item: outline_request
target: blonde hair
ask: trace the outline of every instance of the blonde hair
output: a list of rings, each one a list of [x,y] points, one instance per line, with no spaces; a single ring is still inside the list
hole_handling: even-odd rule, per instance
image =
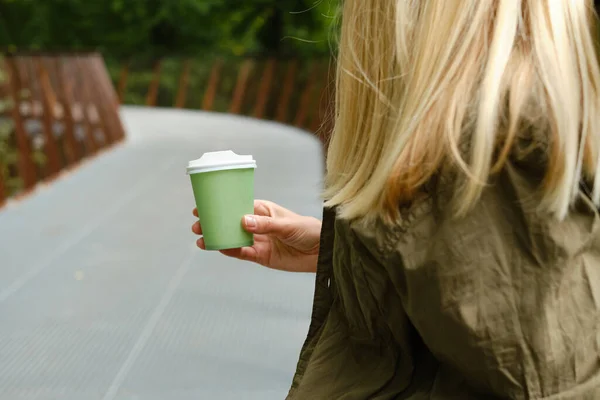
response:
[[[396,217],[400,204],[408,202],[442,169],[451,164],[461,175],[455,191],[456,215],[463,215],[477,202],[491,175],[503,167],[522,130],[531,128],[542,133],[548,145],[545,177],[540,188],[543,209],[561,218],[566,215],[582,180],[593,182],[593,201],[600,204],[600,76],[593,28],[596,18],[591,1],[581,0],[344,0],[338,60],[335,126],[328,153],[326,187],[327,206],[337,206],[341,217],[350,219],[372,215]]]

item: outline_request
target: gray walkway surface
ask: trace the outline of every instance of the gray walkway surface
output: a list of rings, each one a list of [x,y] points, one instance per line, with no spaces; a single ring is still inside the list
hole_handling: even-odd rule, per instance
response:
[[[122,400],[219,399],[283,399],[290,384],[297,357],[308,328],[315,276],[278,272],[198,250],[191,232],[193,197],[185,169],[187,162],[207,151],[231,149],[241,154],[253,154],[257,162],[256,197],[273,200],[298,212],[320,217],[319,191],[322,173],[320,144],[308,134],[273,123],[223,115],[161,109],[125,108],[122,115],[129,136],[126,143],[104,154],[29,197],[0,210],[0,399]]]

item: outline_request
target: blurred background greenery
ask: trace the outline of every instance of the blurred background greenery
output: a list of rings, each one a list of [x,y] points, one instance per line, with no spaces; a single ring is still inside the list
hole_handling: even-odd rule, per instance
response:
[[[250,56],[255,57],[296,58],[305,59],[328,56],[331,51],[331,33],[338,6],[338,0],[0,0],[0,47],[8,51],[38,50],[56,52],[97,50],[102,53],[113,81],[117,83],[120,69],[125,63],[129,66],[128,89],[124,100],[125,104],[143,104],[152,76],[152,65],[158,58],[162,60],[160,92],[157,105],[170,106],[175,96],[183,59],[192,59],[193,67],[190,82],[192,96],[206,80],[215,57],[225,59],[228,66],[236,62],[226,60]]]
[[[153,76],[153,67],[160,59],[161,65],[156,105],[170,107],[174,104],[182,72],[187,61],[191,65],[185,107],[199,110],[214,62],[218,59],[223,65],[213,109],[217,111],[227,111],[239,69],[243,59],[253,59],[254,74],[247,89],[250,104],[257,89],[259,74],[268,58],[279,59],[274,81],[282,80],[286,61],[293,58],[300,61],[296,79],[299,85],[306,81],[315,63],[310,60],[318,60],[320,68],[325,68],[332,51],[332,40],[339,0],[0,0],[0,47],[4,53],[43,52],[54,54],[83,51],[99,51],[103,56],[113,82],[116,87],[125,66],[127,70],[127,86],[122,100],[124,104],[144,105]],[[18,156],[15,149],[13,129],[9,115],[10,103],[0,97],[0,114],[5,115],[0,121],[0,173],[3,177],[9,195],[17,193],[21,190],[21,182],[15,171]],[[34,147],[35,163],[41,168],[44,162],[43,151]],[[290,102],[293,108],[299,101],[299,93]],[[0,81],[5,76],[0,67]],[[273,103],[267,113],[273,113]]]
[[[98,49],[107,57],[123,61],[132,58],[152,58],[172,56],[189,56],[198,57],[213,53],[240,55],[254,53],[305,55],[324,54],[329,51],[328,40],[329,27],[336,12],[337,0],[0,0],[0,45],[10,49],[79,50]]]

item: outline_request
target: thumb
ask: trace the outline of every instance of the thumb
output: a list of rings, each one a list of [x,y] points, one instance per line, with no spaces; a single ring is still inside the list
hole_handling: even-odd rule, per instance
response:
[[[261,234],[268,234],[279,235],[284,234],[288,226],[281,218],[273,218],[268,216],[250,215],[246,215],[243,219],[242,224],[245,230],[252,233]]]

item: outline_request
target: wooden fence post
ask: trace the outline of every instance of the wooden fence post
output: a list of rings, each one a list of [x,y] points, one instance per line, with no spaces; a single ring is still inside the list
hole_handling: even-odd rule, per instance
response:
[[[59,59],[58,64],[58,73],[62,96],[64,100],[65,114],[66,122],[70,121],[75,148],[76,160],[80,160],[87,156],[86,151],[82,151],[81,145],[76,138],[76,127],[80,124],[85,133],[83,138],[86,149],[89,145],[88,134],[89,126],[87,126],[87,120],[84,116],[82,104],[79,100],[79,96],[75,96],[75,87],[77,87],[77,93],[81,92],[82,88],[78,81],[76,71],[73,65],[72,57],[66,56]]]
[[[18,169],[20,178],[23,180],[24,188],[27,190],[31,189],[36,183],[36,176],[35,165],[32,158],[31,144],[25,130],[20,110],[21,103],[20,92],[22,86],[17,66],[13,57],[7,55],[5,62],[7,69],[10,95],[13,105],[11,109],[11,115],[14,125],[16,141],[18,153]]]
[[[232,101],[229,112],[235,114],[241,113],[246,88],[252,67],[252,60],[245,60],[242,64],[239,71],[237,80],[235,88],[233,94]]]
[[[263,73],[260,86],[258,93],[256,105],[254,111],[254,116],[257,118],[263,118],[264,114],[269,98],[273,77],[275,71],[276,63],[276,59],[269,59],[266,64]]]
[[[303,129],[308,118],[308,112],[310,108],[313,93],[315,84],[319,69],[319,62],[313,62],[310,70],[308,79],[303,93],[300,100],[300,105],[294,121],[294,125]]]
[[[0,168],[0,209],[5,203],[7,195],[6,192],[5,183],[4,168]]]
[[[116,126],[113,111],[117,106],[116,96],[113,97],[111,92],[107,92],[107,83],[105,78],[99,70],[96,57],[89,56],[82,59],[84,63],[87,74],[87,78],[94,88],[98,88],[93,102],[99,117],[99,124],[103,132],[105,141],[107,145],[111,145],[119,139],[120,135]]]
[[[58,174],[62,167],[60,160],[58,148],[55,138],[53,126],[54,112],[54,104],[50,103],[54,101],[54,98],[45,96],[45,92],[48,92],[49,80],[48,73],[42,62],[41,56],[34,56],[31,61],[37,73],[37,79],[41,87],[40,93],[41,101],[43,109],[42,120],[45,142],[44,147],[48,164],[48,175],[44,178],[51,178]]]
[[[160,83],[161,61],[160,59],[154,63],[153,70],[153,74],[146,98],[146,106],[156,106],[157,97]]]
[[[294,88],[295,78],[296,80],[297,64],[297,60],[295,59],[289,62],[288,66],[284,80],[283,88],[281,96],[278,102],[278,108],[276,118],[276,120],[283,123],[287,121],[289,104]]]
[[[7,193],[6,186],[5,182],[7,178],[4,173],[5,167],[0,163],[0,207],[3,206],[7,197]],[[0,83],[0,102],[8,101],[10,97],[8,87],[7,89],[8,81],[6,75],[6,73],[3,74],[3,79]],[[5,117],[9,116],[8,110],[3,109],[0,116]],[[6,71],[3,65],[0,65],[0,71]]]
[[[222,60],[218,59],[213,63],[206,91],[203,99],[202,108],[203,110],[210,111],[212,110],[218,86],[221,68],[222,68]]]
[[[91,69],[94,70],[98,80],[99,87],[101,87],[106,98],[106,99],[112,107],[117,108],[119,107],[120,103],[111,78],[105,65],[103,57],[98,53],[94,53],[89,56]]]
[[[92,58],[92,66],[95,72],[96,79],[98,84],[102,89],[101,96],[106,100],[102,103],[105,108],[106,117],[110,125],[109,129],[111,130],[110,134],[113,141],[119,141],[125,137],[125,132],[121,123],[119,109],[121,108],[111,80],[109,76],[101,54],[94,54]]]
[[[85,143],[86,141],[86,148],[90,149],[92,155],[98,151],[100,147],[95,134],[94,124],[89,114],[90,107],[93,103],[92,89],[87,78],[86,72],[83,68],[81,56],[74,56],[71,61],[76,76],[80,86],[82,95],[81,102],[84,124],[86,132]]]
[[[63,68],[66,80],[65,93],[66,100],[69,105],[74,124],[80,124],[83,131],[83,143],[85,150],[83,158],[95,153],[97,147],[93,133],[92,126],[87,114],[87,107],[86,103],[87,89],[79,73],[76,56],[67,56],[64,63]],[[79,90],[74,90],[76,88]]]
[[[183,64],[182,72],[180,76],[179,84],[177,93],[176,97],[175,108],[184,108],[186,102],[187,90],[191,68],[191,60],[186,59]]]
[[[64,59],[61,57],[55,57],[53,61],[52,68],[56,78],[58,97],[63,109],[63,115],[65,140],[67,149],[66,153],[68,162],[70,165],[80,160],[82,157],[80,150],[77,145],[74,132],[74,122],[72,114],[71,104],[66,94],[67,89],[66,81],[64,78]]]

